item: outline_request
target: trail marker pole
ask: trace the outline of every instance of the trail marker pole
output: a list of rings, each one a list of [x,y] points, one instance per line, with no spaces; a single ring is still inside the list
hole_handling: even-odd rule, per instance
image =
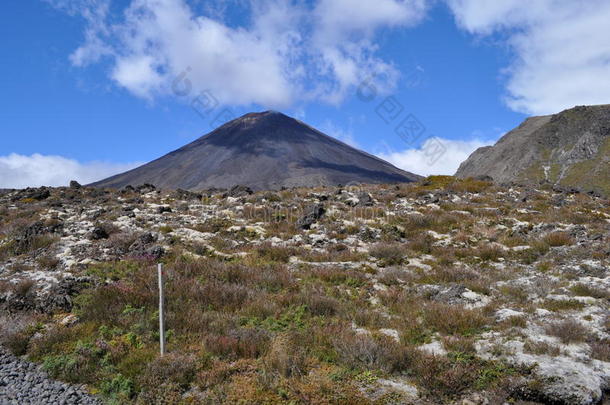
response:
[[[165,344],[164,321],[164,310],[163,279],[163,265],[158,263],[158,270],[159,292],[159,321],[160,343],[160,353],[162,357],[165,353]]]

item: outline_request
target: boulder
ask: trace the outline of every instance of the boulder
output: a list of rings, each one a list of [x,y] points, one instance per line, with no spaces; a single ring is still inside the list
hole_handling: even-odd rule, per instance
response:
[[[375,201],[371,195],[372,194],[370,194],[366,192],[362,192],[357,195],[358,201],[359,201],[357,205],[360,206],[373,206],[375,202]]]
[[[310,206],[305,209],[304,214],[297,222],[297,226],[303,229],[310,229],[312,225],[318,221],[325,213],[326,211],[323,204],[315,204]]]
[[[97,226],[99,227],[95,227],[91,233],[90,238],[92,240],[99,240],[108,239],[109,235],[107,231],[102,227]]]
[[[224,194],[223,193],[223,198],[230,197],[243,197],[248,196],[253,194],[253,190],[246,186],[239,185],[235,185],[237,186],[232,187],[229,191]]]
[[[182,189],[177,189],[173,194],[174,198],[178,199],[179,200],[200,200],[204,197],[201,193],[197,193]]]
[[[82,185],[78,182],[74,180],[72,180],[71,182],[70,180],[69,187],[72,189],[78,189],[82,188]]]

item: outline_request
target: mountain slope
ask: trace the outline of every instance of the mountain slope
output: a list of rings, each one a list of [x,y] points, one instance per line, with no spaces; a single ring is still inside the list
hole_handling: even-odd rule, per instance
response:
[[[597,106],[579,106],[554,115],[529,118],[517,128],[504,136],[493,146],[478,148],[459,168],[455,176],[463,178],[484,175],[490,176],[497,182],[512,182],[533,183],[548,182],[568,187],[574,187],[586,191],[595,191],[605,195],[610,195],[610,104]]]
[[[98,187],[120,188],[129,184],[134,185],[152,183],[158,187],[170,189],[181,188],[194,190],[214,187],[228,188],[238,184],[245,185],[257,190],[299,186],[337,185],[351,182],[374,183],[388,183],[416,181],[420,176],[401,170],[378,158],[355,149],[310,127],[304,123],[277,112],[270,111],[261,113],[251,113],[229,122],[210,133],[185,146],[143,166],[92,184]]]

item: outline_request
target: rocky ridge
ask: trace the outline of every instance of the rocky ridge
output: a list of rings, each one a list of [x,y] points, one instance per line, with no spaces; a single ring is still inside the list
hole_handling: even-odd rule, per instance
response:
[[[503,136],[495,145],[479,148],[459,167],[456,176],[464,178],[485,175],[490,176],[498,183],[519,182],[529,184],[547,183],[559,186],[579,189],[584,192],[593,192],[610,196],[610,104],[597,106],[580,106],[552,115],[529,118],[517,128]]]

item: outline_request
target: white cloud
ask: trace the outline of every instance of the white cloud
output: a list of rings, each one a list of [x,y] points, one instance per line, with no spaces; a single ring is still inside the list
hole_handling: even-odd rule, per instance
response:
[[[493,144],[493,141],[486,141],[475,139],[465,141],[453,140],[438,138],[428,138],[420,148],[413,148],[395,152],[391,151],[376,154],[381,158],[404,170],[417,174],[425,176],[432,175],[453,175],[457,170],[460,164],[468,158],[477,148]]]
[[[35,154],[28,156],[13,153],[7,156],[0,156],[0,188],[19,188],[45,186],[67,186],[70,180],[76,180],[83,184],[91,183],[136,167],[140,163],[124,164],[108,163],[100,162],[80,163],[75,160],[59,156]]]
[[[311,47],[317,51],[318,65],[322,72],[330,76],[332,80],[319,82],[317,88],[320,98],[336,105],[344,99],[348,91],[372,76],[378,78],[377,85],[381,92],[387,92],[395,86],[399,76],[398,70],[390,63],[375,56],[378,47],[373,40],[378,29],[385,27],[404,27],[414,25],[424,18],[426,7],[426,0],[381,0],[359,2],[356,6],[352,0],[319,0],[313,10],[314,26]]]
[[[355,34],[372,34],[376,29],[386,26],[406,26],[417,23],[423,18],[426,8],[426,2],[422,0],[390,0],[360,1],[357,5],[351,0],[321,0],[317,3],[314,13],[317,23],[320,27],[318,41],[334,44],[338,41],[344,40]]]
[[[84,33],[85,39],[84,45],[78,48],[70,57],[71,62],[76,66],[86,66],[87,64],[99,61],[102,57],[112,54],[112,50],[101,38],[109,34],[105,22],[108,16],[110,3],[108,0],[44,0],[49,4],[73,16],[79,15],[86,21],[86,28]]]
[[[517,57],[505,71],[508,77],[506,102],[513,110],[534,114],[551,114],[580,104],[602,104],[610,102],[610,26],[610,2],[603,0],[578,1],[570,0],[540,0],[528,2],[526,6],[522,0],[447,0],[456,17],[458,25],[471,33],[485,36],[500,32]]]
[[[118,59],[112,74],[112,78],[138,96],[145,98],[149,98],[151,94],[162,82],[162,78],[155,69],[154,59],[149,56],[140,56],[136,57],[129,57]]]
[[[87,23],[84,44],[72,54],[71,59],[76,66],[84,66],[106,57],[112,64],[111,77],[117,84],[139,97],[148,99],[171,94],[177,77],[181,77],[180,87],[193,97],[202,91],[210,91],[222,104],[245,105],[254,103],[273,108],[284,108],[300,101],[320,101],[339,103],[361,82],[372,75],[383,76],[386,86],[379,83],[380,90],[391,88],[399,74],[392,64],[377,57],[376,34],[379,28],[406,26],[423,19],[425,0],[382,0],[361,3],[356,6],[349,0],[318,0],[312,4],[287,0],[267,0],[238,2],[232,8],[243,7],[248,17],[243,25],[231,25],[222,20],[225,1],[220,1],[218,7],[204,7],[197,9],[184,0],[131,0],[121,19],[109,15],[108,0],[46,0],[73,14],[78,10]],[[202,10],[207,10],[208,15],[202,15]]]
[[[363,81],[374,76],[380,93],[393,90],[401,74],[390,61],[380,55],[377,38],[381,29],[410,27],[422,21],[433,0],[315,0],[308,2],[293,0],[218,0],[205,2],[182,0],[130,0],[121,15],[111,14],[110,0],[45,0],[72,15],[80,15],[86,23],[83,43],[70,57],[75,66],[84,66],[104,60],[111,62],[110,77],[119,85],[135,95],[149,100],[173,94],[175,78],[185,79],[178,83],[189,90],[190,100],[202,91],[208,91],[223,104],[247,106],[254,103],[271,108],[285,108],[298,103],[316,101],[339,104]],[[491,36],[514,52],[514,58],[503,72],[507,80],[505,101],[512,110],[534,114],[552,113],[579,104],[610,103],[610,10],[610,1],[538,0],[526,4],[521,0],[445,0],[455,15],[456,23],[466,31],[479,36]],[[227,10],[244,17],[230,23]]]

